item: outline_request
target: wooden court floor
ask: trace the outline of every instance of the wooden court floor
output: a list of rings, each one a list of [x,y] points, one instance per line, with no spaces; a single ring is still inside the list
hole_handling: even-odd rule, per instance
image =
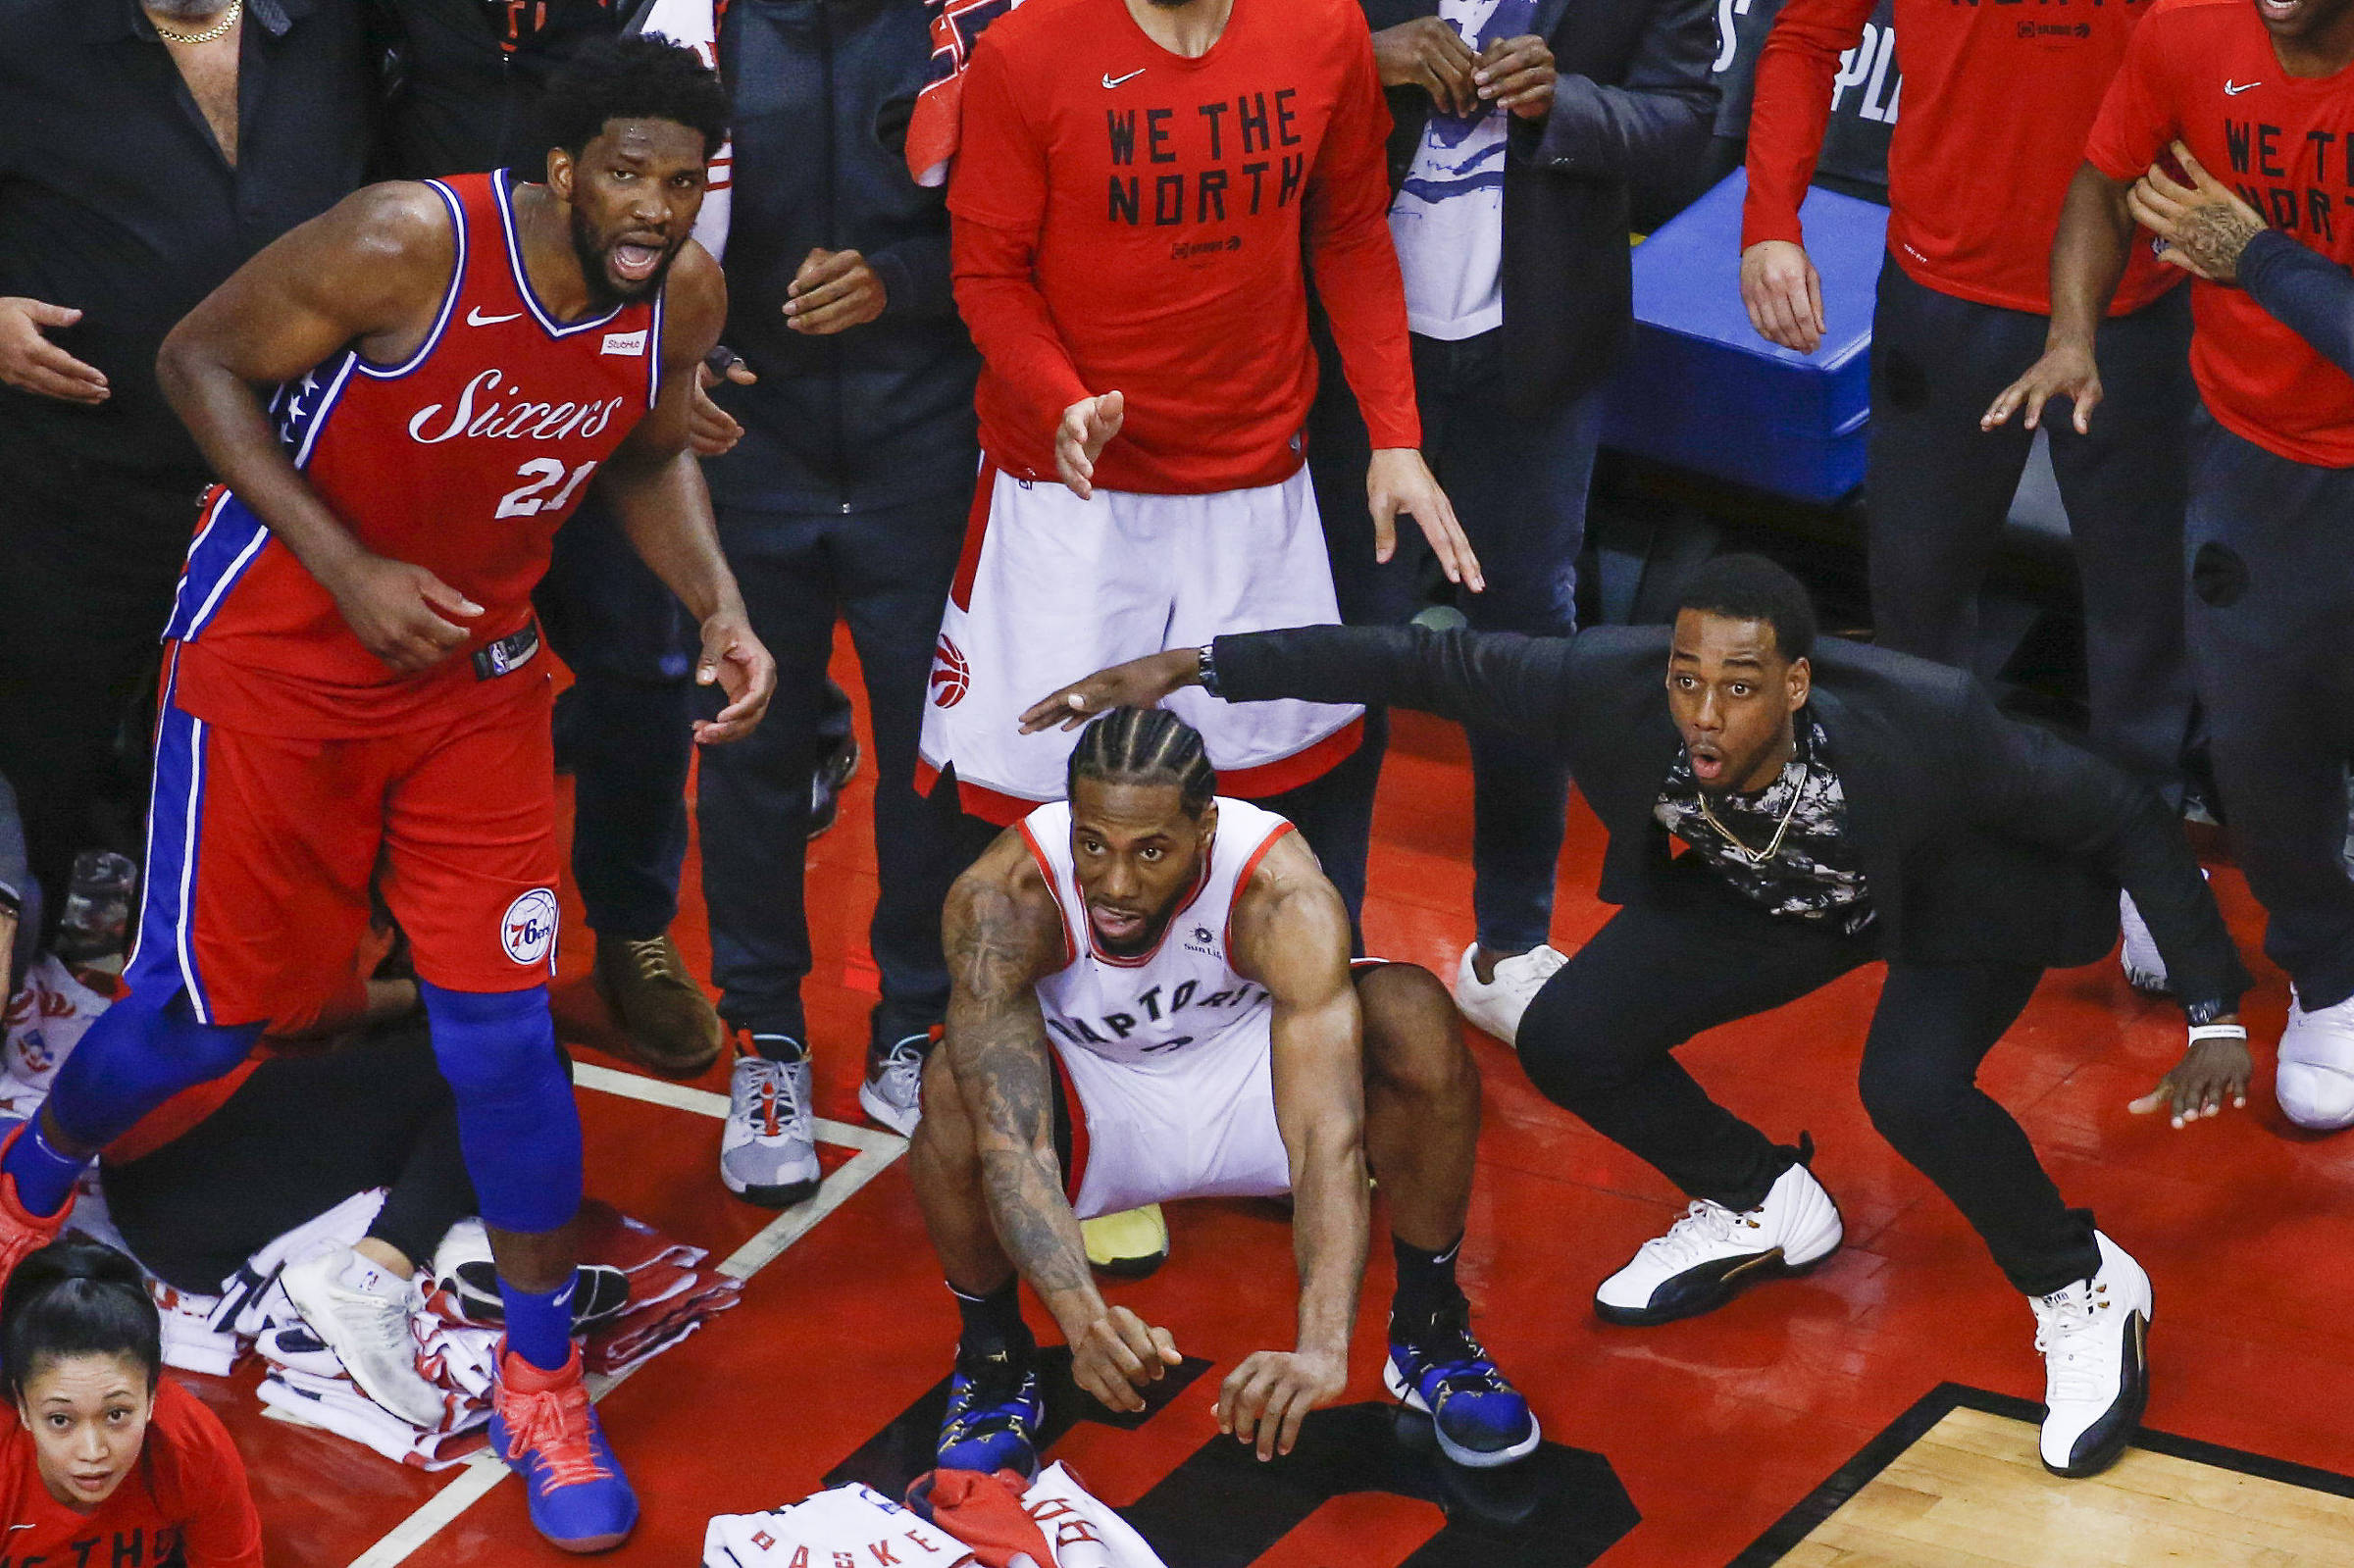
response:
[[[1982,1077],[2035,1138],[2062,1189],[2142,1260],[2156,1283],[2150,1446],[2097,1483],[2058,1483],[2034,1466],[2031,1421],[2042,1385],[2028,1312],[1950,1207],[1870,1132],[1852,1079],[1878,974],[1866,970],[1771,1017],[1704,1036],[1684,1059],[1718,1095],[1780,1138],[1810,1130],[1849,1229],[1846,1249],[1806,1280],[1767,1286],[1710,1318],[1645,1331],[1602,1326],[1587,1305],[1594,1284],[1681,1208],[1665,1182],[1535,1094],[1506,1049],[1476,1037],[1487,1114],[1463,1275],[1490,1348],[1533,1399],[1549,1442],[1526,1466],[1477,1479],[1435,1463],[1424,1432],[1387,1407],[1378,1373],[1391,1267],[1376,1245],[1346,1399],[1318,1417],[1293,1459],[1263,1469],[1218,1439],[1210,1412],[1218,1377],[1252,1349],[1289,1343],[1293,1305],[1288,1230],[1266,1206],[1207,1202],[1171,1208],[1174,1257],[1155,1277],[1106,1292],[1173,1330],[1189,1366],[1150,1415],[1117,1426],[1058,1404],[1053,1451],[1148,1531],[1174,1568],[1713,1568],[2018,1565],[2354,1563],[2354,1140],[2298,1136],[2260,1092],[2247,1111],[2178,1132],[2124,1110],[2179,1053],[2179,1012],[2129,992],[2112,964],[2053,974]],[[806,990],[831,1176],[819,1199],[779,1216],[729,1197],[714,1171],[725,1068],[685,1090],[632,1075],[592,1048],[580,1052],[591,1193],[706,1247],[748,1282],[742,1305],[607,1394],[604,1418],[644,1500],[644,1523],[613,1563],[689,1568],[709,1515],[782,1505],[842,1477],[887,1485],[919,1465],[956,1325],[916,1217],[898,1140],[863,1125],[854,1100],[873,979],[862,936],[876,883],[868,828],[871,769],[852,784],[840,827],[813,848],[810,902],[819,966]],[[462,1568],[564,1561],[530,1533],[518,1488],[492,1465],[429,1476],[258,1414],[250,1371],[235,1381],[190,1379],[236,1434],[254,1474],[275,1568]],[[1457,731],[1404,716],[1384,778],[1366,926],[1373,948],[1449,974],[1469,930],[1467,769]],[[2267,1084],[2287,986],[2256,952],[2257,916],[2237,874],[2219,862],[2214,881],[2261,981],[2247,1007]],[[1601,833],[1579,805],[1562,860],[1555,943],[1574,947],[1609,915],[1590,893]],[[582,982],[589,952],[569,895],[558,1012],[574,1041],[591,1045],[600,1027]],[[699,968],[705,951],[691,859],[680,936]]]

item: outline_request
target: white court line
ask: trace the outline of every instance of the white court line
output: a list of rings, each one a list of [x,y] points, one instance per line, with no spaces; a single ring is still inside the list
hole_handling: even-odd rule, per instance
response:
[[[719,1274],[746,1281],[797,1241],[906,1151],[907,1140],[892,1134],[817,1117],[814,1128],[819,1140],[857,1149],[853,1158],[825,1177],[813,1198],[782,1213],[715,1268]],[[352,1560],[348,1568],[394,1568],[494,1489],[511,1472],[486,1448],[471,1456],[447,1484],[362,1555]],[[587,1063],[575,1066],[576,1084],[618,1095],[724,1119],[729,1105],[726,1095]],[[613,1378],[592,1377],[588,1381],[592,1399],[599,1399],[639,1369],[633,1368]]]

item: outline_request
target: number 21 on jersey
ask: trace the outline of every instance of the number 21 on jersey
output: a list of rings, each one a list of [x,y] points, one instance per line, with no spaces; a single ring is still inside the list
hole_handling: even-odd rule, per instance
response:
[[[559,459],[544,457],[528,460],[518,468],[517,477],[529,481],[501,497],[494,515],[499,518],[537,515],[543,510],[562,511],[599,464],[597,460],[587,461],[570,470]]]

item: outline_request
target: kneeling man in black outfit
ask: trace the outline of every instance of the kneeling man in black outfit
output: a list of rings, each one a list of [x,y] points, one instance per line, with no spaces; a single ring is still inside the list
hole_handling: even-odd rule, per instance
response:
[[[1968,675],[1907,655],[1816,638],[1804,586],[1763,557],[1731,555],[1696,573],[1672,628],[1601,628],[1567,638],[1327,626],[1234,635],[1118,666],[1057,692],[1024,716],[1033,730],[1161,697],[1187,683],[1234,701],[1284,698],[1401,706],[1528,735],[1558,752],[1610,833],[1599,893],[1623,908],[1532,1000],[1516,1031],[1522,1064],[1540,1090],[1659,1169],[1694,1199],[1688,1213],[1598,1288],[1595,1309],[1612,1323],[1651,1325],[1713,1310],[1745,1284],[1819,1264],[1843,1239],[1837,1207],[1807,1168],[1812,1145],[1782,1146],[1712,1100],[1671,1054],[1697,1033],[1787,1003],[1873,960],[1889,969],[1863,1053],[1859,1088],[1877,1130],[1954,1201],[2032,1306],[2048,1373],[2042,1461],[2062,1476],[2097,1473],[2120,1454],[2146,1403],[2151,1284],[2135,1260],[2062,1199],[2016,1121],[1974,1084],[1977,1065],[2022,1010],[2045,968],[2092,963],[2115,943],[2120,884],[2145,914],[2191,1023],[2187,1055],[2136,1109],[2170,1106],[2178,1122],[2241,1101],[2252,1065],[2234,1008],[2250,982],[2176,822],[2148,788],[2056,735],[2004,718]]]

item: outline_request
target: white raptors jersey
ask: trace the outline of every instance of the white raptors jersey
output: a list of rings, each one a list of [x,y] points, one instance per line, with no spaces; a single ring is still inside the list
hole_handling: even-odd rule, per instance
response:
[[[1064,928],[1066,966],[1035,986],[1048,1026],[1065,1056],[1080,1050],[1112,1063],[1155,1071],[1264,1015],[1271,1006],[1266,988],[1237,974],[1229,959],[1231,915],[1240,890],[1275,839],[1293,829],[1288,820],[1244,801],[1220,797],[1212,848],[1190,894],[1183,897],[1155,948],[1134,959],[1112,955],[1098,948],[1074,869],[1068,803],[1049,803],[1028,814],[1019,828],[1054,895]]]

